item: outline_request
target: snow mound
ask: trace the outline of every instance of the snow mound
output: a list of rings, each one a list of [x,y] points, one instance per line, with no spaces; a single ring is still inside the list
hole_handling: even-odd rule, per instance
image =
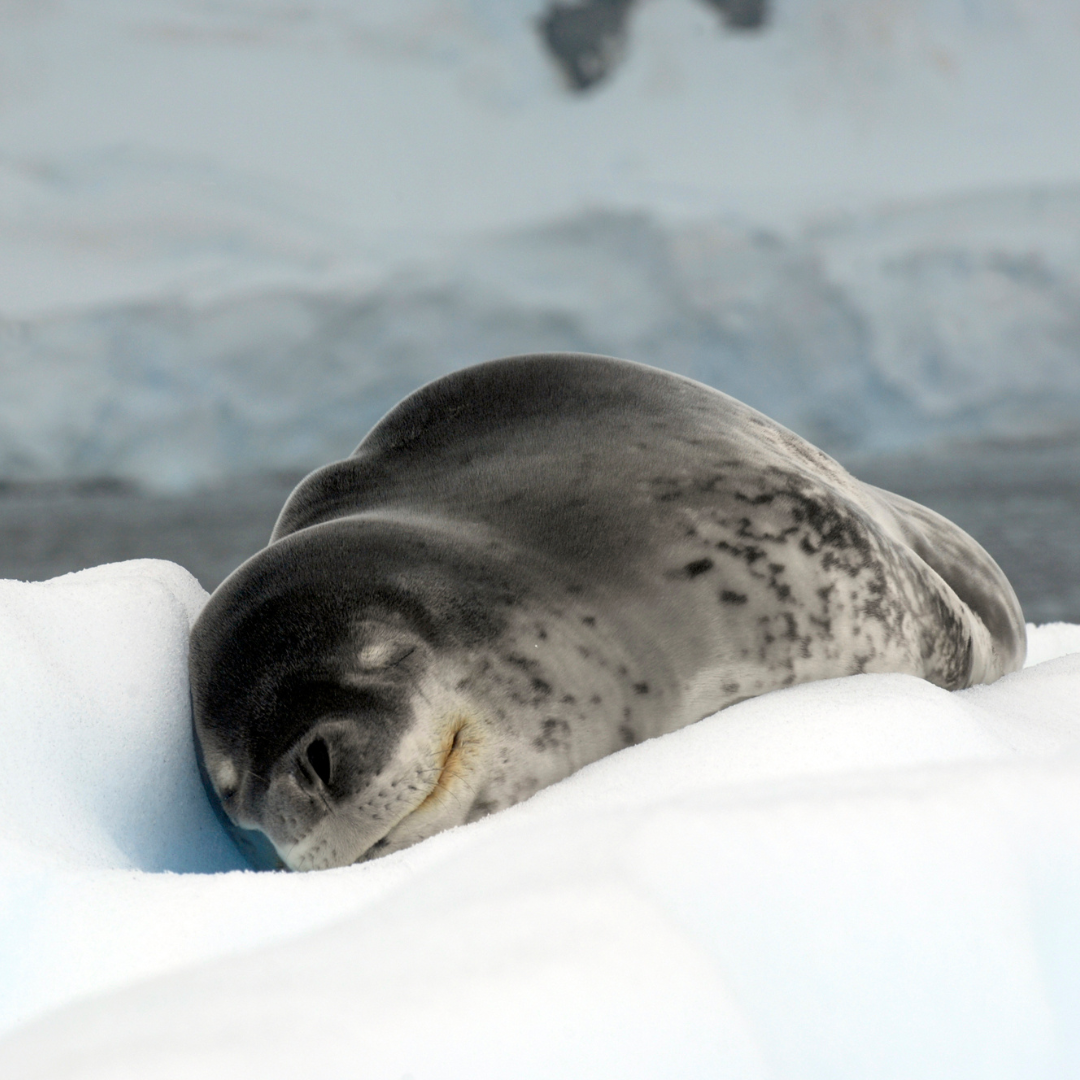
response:
[[[1025,666],[1030,667],[1058,657],[1080,652],[1080,626],[1064,623],[1050,623],[1039,626],[1027,623],[1027,654]]]
[[[202,795],[193,755],[187,670],[187,641],[191,625],[208,596],[195,579],[178,565],[152,560],[140,560],[82,571],[41,583],[0,581],[0,744],[4,749],[4,782],[0,789],[0,846],[38,864],[84,869],[137,868],[148,871],[226,870],[238,865]]]
[[[0,841],[0,1028],[0,1072],[13,1078],[351,1075],[649,1077],[1066,1076],[1080,1067],[1080,745],[1080,626],[1028,627],[1031,666],[994,684],[952,694],[905,675],[869,675],[810,684],[744,702],[686,729],[606,758],[512,809],[371,864],[306,875],[223,872],[241,865],[210,812],[195,773],[184,670],[187,632],[206,595],[178,566],[148,561],[101,567],[41,584],[0,584],[5,774]]]

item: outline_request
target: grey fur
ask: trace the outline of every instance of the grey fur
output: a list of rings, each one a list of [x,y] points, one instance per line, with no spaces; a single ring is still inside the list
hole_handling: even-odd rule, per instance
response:
[[[382,419],[350,458],[318,470],[300,484],[283,509],[269,544],[216,590],[192,633],[191,667],[195,725],[208,784],[238,835],[266,833],[283,863],[295,869],[342,865],[381,854],[512,804],[607,753],[696,721],[734,702],[794,683],[862,672],[905,671],[951,689],[995,679],[1024,662],[1024,622],[1016,596],[994,561],[959,528],[921,506],[859,482],[826,455],[771,420],[716,390],[663,371],[604,357],[552,355],[504,359],[457,372],[417,391]]]

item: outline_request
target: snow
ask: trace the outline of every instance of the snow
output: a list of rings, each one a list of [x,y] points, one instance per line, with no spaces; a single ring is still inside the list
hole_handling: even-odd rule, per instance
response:
[[[735,394],[833,452],[889,450],[935,439],[1074,435],[1080,410],[1080,64],[1080,23],[1073,0],[775,0],[770,25],[759,33],[729,33],[702,0],[644,0],[633,12],[626,62],[594,93],[570,95],[542,51],[533,21],[545,0],[85,0],[39,5],[22,0],[0,7],[0,477],[28,480],[115,476],[174,491],[258,471],[302,471],[349,452],[373,420],[418,384],[462,365],[510,353],[562,348],[620,355],[687,373]]]
[[[0,791],[0,1072],[6,1077],[407,1076],[1058,1077],[1080,1068],[1080,771],[1080,625],[1029,626],[1029,666],[995,684],[951,694],[906,675],[868,675],[803,685],[742,703],[686,729],[606,758],[512,809],[370,864],[306,875],[246,872],[209,810],[195,771],[184,669],[188,628],[206,596],[191,576],[172,563],[142,561],[105,566],[41,583],[0,584],[0,734],[5,782]]]

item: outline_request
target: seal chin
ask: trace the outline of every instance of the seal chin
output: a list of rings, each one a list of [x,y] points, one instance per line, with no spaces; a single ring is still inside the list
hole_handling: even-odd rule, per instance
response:
[[[343,804],[325,803],[325,813],[303,837],[294,843],[273,843],[285,867],[295,871],[335,868],[373,859],[408,846],[466,820],[476,800],[484,739],[478,723],[463,716],[455,716],[444,728],[442,735],[425,756],[430,764],[420,771],[414,766],[418,756],[414,739],[405,739],[391,763],[360,792]]]

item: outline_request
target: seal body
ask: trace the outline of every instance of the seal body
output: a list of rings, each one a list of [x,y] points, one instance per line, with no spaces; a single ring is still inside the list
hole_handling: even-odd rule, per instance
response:
[[[676,375],[614,358],[546,354],[493,361],[439,379],[408,397],[374,428],[350,458],[315,471],[288,498],[269,544],[218,587],[192,631],[191,676],[195,728],[206,780],[237,835],[269,838],[275,859],[292,869],[333,867],[384,854],[519,801],[603,755],[698,720],[740,700],[795,683],[862,672],[907,672],[952,689],[992,680],[1023,665],[1026,634],[1019,604],[1001,570],[969,536],[928,509],[863,483],[795,434],[721,392]]]

